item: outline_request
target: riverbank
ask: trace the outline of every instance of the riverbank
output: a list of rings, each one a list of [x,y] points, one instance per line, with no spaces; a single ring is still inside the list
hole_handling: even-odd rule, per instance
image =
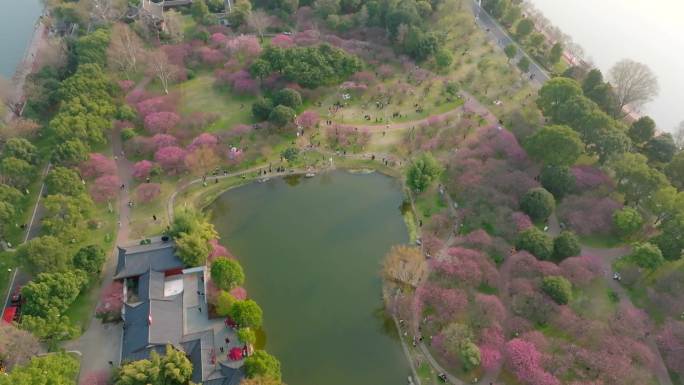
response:
[[[47,47],[48,41],[48,30],[44,22],[44,12],[36,23],[34,31],[30,42],[26,49],[24,57],[17,67],[15,73],[12,78],[9,93],[9,100],[13,103],[15,107],[5,113],[5,121],[8,122],[22,114],[25,101],[24,88],[27,76],[38,70],[40,52]]]

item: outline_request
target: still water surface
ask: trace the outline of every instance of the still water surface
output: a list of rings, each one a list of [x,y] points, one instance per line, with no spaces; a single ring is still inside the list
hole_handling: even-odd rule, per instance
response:
[[[0,0],[0,75],[6,78],[12,77],[17,67],[22,60],[27,47],[31,39],[35,24],[42,11],[41,0]]]
[[[398,385],[406,383],[409,369],[400,345],[382,316],[381,283],[379,277],[380,261],[392,245],[407,242],[408,236],[400,211],[402,200],[401,187],[396,180],[379,174],[355,175],[344,172],[333,172],[307,179],[289,180],[277,179],[264,183],[254,183],[224,193],[211,207],[213,221],[225,245],[237,256],[245,269],[247,293],[263,307],[266,349],[281,360],[285,383],[295,385]]]
[[[671,131],[679,122],[684,120],[684,110],[681,105],[684,100],[684,0],[575,0],[571,1],[551,0],[529,0],[554,24],[584,48],[586,54],[605,74],[618,61],[624,58],[629,58],[646,64],[658,75],[660,87],[660,96],[645,107],[646,112],[652,115],[661,129]]]

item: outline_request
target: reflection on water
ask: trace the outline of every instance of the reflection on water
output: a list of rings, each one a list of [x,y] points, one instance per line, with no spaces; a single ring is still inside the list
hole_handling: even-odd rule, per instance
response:
[[[408,242],[406,229],[398,209],[403,199],[400,182],[380,174],[354,175],[343,172],[322,173],[313,178],[278,178],[237,188],[222,195],[211,207],[216,227],[221,235],[221,240],[243,264],[247,278],[246,290],[264,309],[264,328],[267,334],[266,349],[281,360],[285,383],[297,385],[391,385],[404,384],[410,371],[391,321],[384,314],[379,273],[381,260],[393,245]]]

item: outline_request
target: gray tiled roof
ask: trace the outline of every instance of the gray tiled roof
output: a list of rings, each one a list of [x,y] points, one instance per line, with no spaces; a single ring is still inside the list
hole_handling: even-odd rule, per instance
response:
[[[114,279],[121,279],[131,277],[139,276],[150,270],[162,272],[174,269],[183,268],[184,266],[182,262],[175,254],[174,244],[170,242],[166,243],[159,243],[148,245],[133,246],[125,248],[118,247],[118,260]]]

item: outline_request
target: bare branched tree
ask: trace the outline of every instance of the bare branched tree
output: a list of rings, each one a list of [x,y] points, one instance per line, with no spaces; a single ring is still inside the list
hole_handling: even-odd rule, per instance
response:
[[[248,27],[259,35],[260,39],[263,39],[263,34],[268,25],[269,25],[270,19],[269,15],[264,12],[265,11],[259,9],[254,11],[247,16],[247,23]]]
[[[166,54],[163,50],[160,49],[150,54],[148,59],[150,74],[156,77],[160,82],[165,93],[168,94],[169,83],[176,79],[179,69],[170,62]]]
[[[127,0],[81,0],[89,14],[98,24],[108,24],[113,21],[117,20],[123,16],[127,6]]]
[[[108,52],[108,63],[114,69],[122,72],[128,77],[137,71],[139,63],[141,59],[143,51],[143,42],[126,24],[117,24],[113,26],[111,42]]]
[[[624,59],[613,66],[610,71],[610,81],[614,88],[617,99],[617,110],[621,111],[623,107],[628,106],[638,108],[651,100],[658,95],[659,89],[657,78],[650,68],[644,64],[627,59]]]
[[[15,116],[18,116],[21,107],[19,101],[16,96],[14,87],[11,81],[1,76],[0,77],[0,102],[7,108],[9,112]]]
[[[679,124],[675,129],[674,131],[673,138],[678,149],[682,150],[683,148],[684,150],[684,121],[683,121],[679,123]]]
[[[408,285],[415,287],[427,276],[427,263],[425,258],[419,248],[401,245],[393,247],[384,259],[382,272],[385,279],[398,283]]]
[[[169,38],[173,42],[182,42],[184,35],[183,17],[178,11],[172,10],[164,12],[164,18],[165,30]]]

